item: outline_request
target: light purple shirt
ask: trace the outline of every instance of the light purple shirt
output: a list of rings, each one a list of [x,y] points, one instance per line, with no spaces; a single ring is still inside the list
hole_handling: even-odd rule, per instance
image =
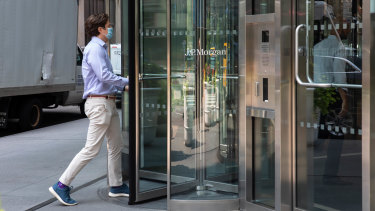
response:
[[[122,91],[127,84],[128,86],[128,79],[118,76],[113,73],[113,69],[107,52],[107,46],[104,41],[99,38],[94,36],[85,48],[83,55],[82,68],[82,72],[84,83],[84,90],[83,99],[85,99],[90,95],[114,95],[118,91]]]

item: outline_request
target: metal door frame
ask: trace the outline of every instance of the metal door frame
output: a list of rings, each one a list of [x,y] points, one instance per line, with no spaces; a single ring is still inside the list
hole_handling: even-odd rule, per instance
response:
[[[373,70],[375,67],[375,39],[374,41],[375,33],[375,2],[372,0],[364,0],[362,5],[363,11],[362,17],[363,17],[363,33],[362,37],[366,37],[366,39],[362,39],[363,48],[362,51],[363,60],[362,65],[363,72],[362,77],[362,83],[363,87],[362,92],[362,132],[363,130],[362,139],[362,209],[365,211],[375,210],[375,180],[372,178],[375,178],[375,141],[375,133],[370,131],[375,131],[375,113],[374,109],[375,103],[375,83],[370,83],[375,81],[375,74]],[[370,37],[373,39],[368,39]]]
[[[248,143],[252,140],[252,123],[249,119],[248,115],[241,117],[240,122],[247,122],[240,129],[240,185],[241,207],[247,210],[263,211],[278,210],[292,210],[293,205],[292,178],[292,145],[293,141],[292,136],[292,122],[292,103],[293,95],[292,88],[294,80],[291,75],[292,63],[292,14],[290,13],[292,6],[292,0],[288,1],[275,0],[275,11],[274,15],[275,21],[275,74],[277,78],[275,80],[275,108],[274,112],[275,124],[275,207],[274,209],[246,201],[247,193],[252,199],[253,183],[248,181],[246,186],[246,174],[251,176],[247,178],[252,178],[253,171],[251,161],[253,160],[252,149],[252,143]],[[246,72],[247,66],[246,36],[252,36],[247,34],[247,19],[253,19],[257,17],[249,17],[245,12],[251,8],[246,8],[246,0],[241,0],[240,7],[240,42],[244,44],[240,48],[240,71],[241,79],[240,83],[243,90],[242,96],[247,96],[240,102],[241,110],[246,110],[246,104],[252,105],[250,92],[246,92],[246,89],[251,90],[253,84],[246,84],[246,80],[251,80],[252,77]],[[265,18],[271,15],[263,15]],[[246,161],[247,156],[250,160]]]

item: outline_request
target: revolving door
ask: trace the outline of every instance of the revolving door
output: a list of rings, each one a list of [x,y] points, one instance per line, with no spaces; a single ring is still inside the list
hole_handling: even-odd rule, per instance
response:
[[[170,117],[169,168],[169,184],[168,207],[172,210],[205,210],[216,209],[219,204],[223,210],[239,209],[238,196],[238,63],[237,59],[238,37],[237,33],[238,21],[238,2],[226,0],[215,1],[211,0],[191,0],[187,1],[171,0],[171,24],[170,51],[170,103],[171,113]],[[185,75],[184,79],[175,77],[177,75]]]
[[[186,204],[191,211],[195,205],[201,209],[206,207],[217,210],[217,204],[223,205],[222,210],[239,209],[238,188],[238,92],[238,2],[227,0],[161,0],[140,0],[135,2],[135,70],[133,77],[135,91],[135,127],[133,131],[134,143],[130,138],[130,151],[134,150],[135,154],[130,154],[130,162],[135,164],[130,180],[130,204],[168,195],[168,208],[182,210]]]

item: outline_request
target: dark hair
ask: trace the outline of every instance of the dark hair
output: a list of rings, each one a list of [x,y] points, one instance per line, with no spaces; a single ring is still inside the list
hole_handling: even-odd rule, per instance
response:
[[[108,20],[109,20],[109,16],[107,14],[103,13],[99,14],[95,14],[91,15],[86,19],[85,24],[85,30],[86,34],[90,37],[99,35],[98,27],[102,27],[105,28],[105,26]]]

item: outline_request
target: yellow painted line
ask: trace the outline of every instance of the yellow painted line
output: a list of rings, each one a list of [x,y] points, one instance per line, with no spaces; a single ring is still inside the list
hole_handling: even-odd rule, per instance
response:
[[[2,208],[1,207],[2,207],[2,203],[0,198],[0,210],[1,211],[6,211]]]

